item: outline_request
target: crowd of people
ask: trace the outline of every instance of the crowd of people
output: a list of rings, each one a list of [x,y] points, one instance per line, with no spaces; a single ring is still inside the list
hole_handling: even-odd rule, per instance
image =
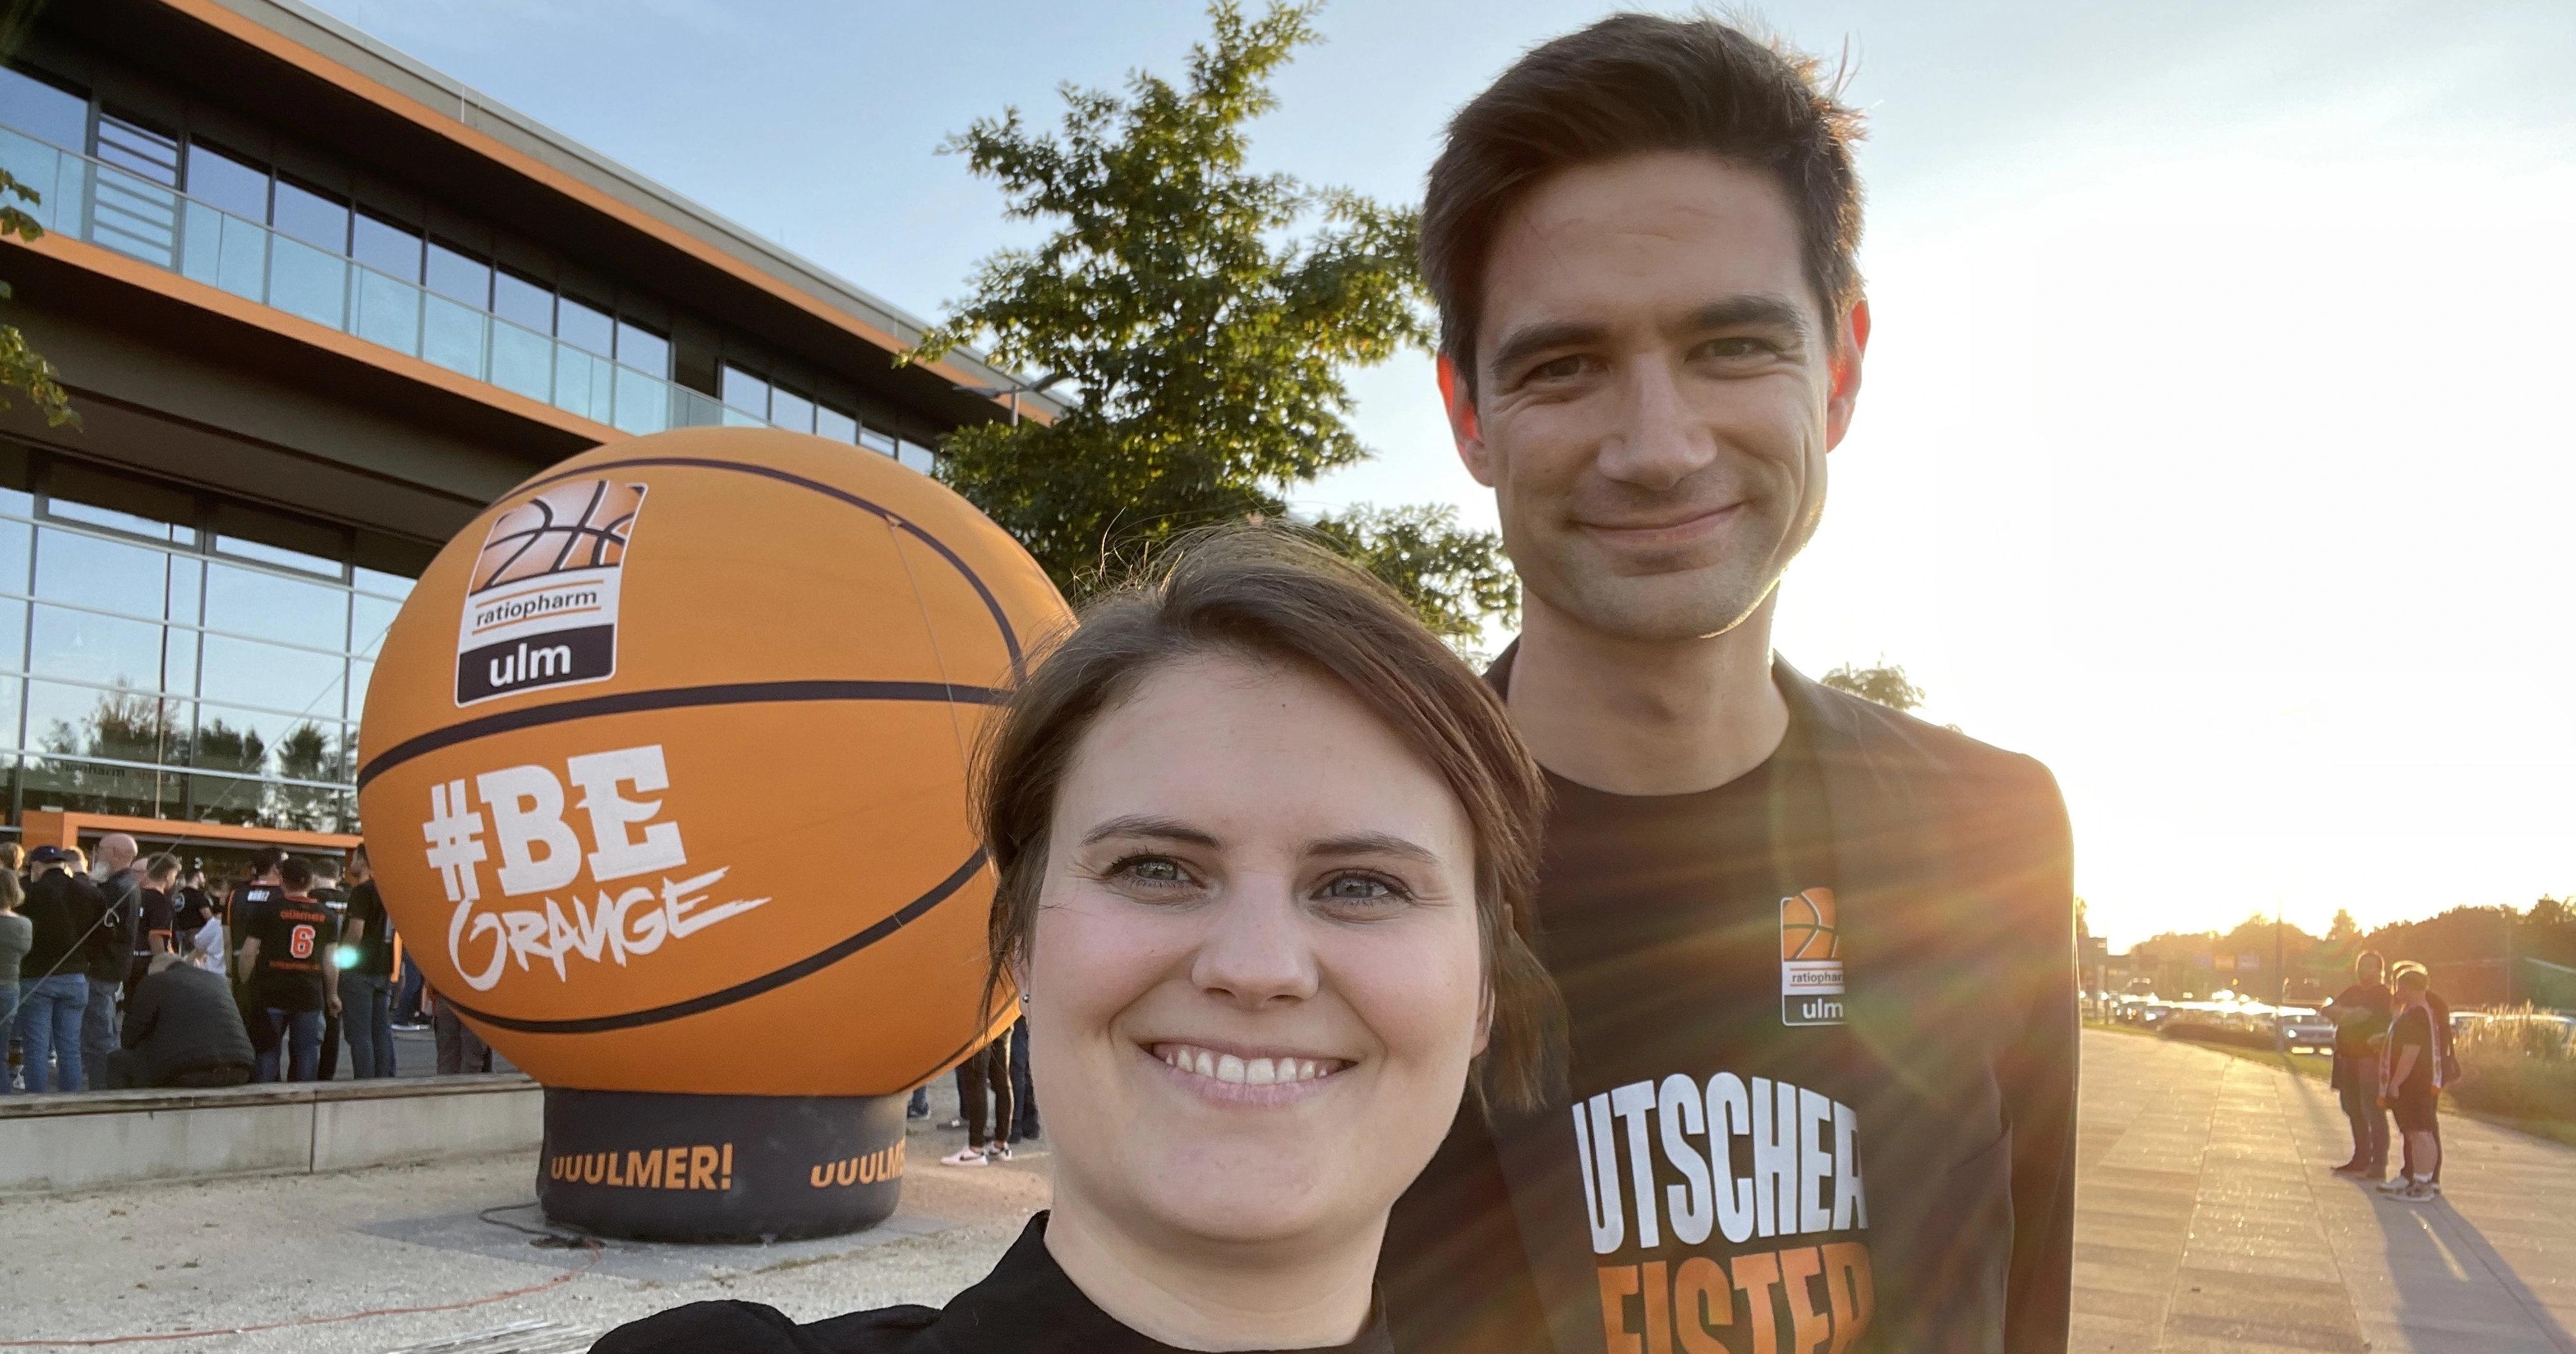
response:
[[[356,1080],[398,1075],[396,1031],[435,1029],[440,1073],[491,1071],[491,1051],[426,989],[416,965],[403,958],[362,847],[346,861],[267,848],[246,860],[220,894],[209,886],[202,866],[167,853],[144,857],[132,836],[112,832],[97,840],[95,860],[76,846],[0,844],[0,1040],[8,1047],[0,1091],[29,1093],[338,1079],[343,1047]]]
[[[2404,960],[2391,967],[2378,951],[2365,951],[2356,958],[2355,980],[2325,1008],[2336,1027],[2331,1083],[2350,1122],[2353,1146],[2351,1159],[2332,1169],[2334,1174],[2375,1182],[2380,1192],[2415,1203],[2440,1197],[2441,1145],[2437,1109],[2441,1089],[2459,1078],[2449,1003],[2430,987],[2429,971],[2422,964]],[[2401,1159],[2397,1174],[2388,1174],[2392,1119]]]

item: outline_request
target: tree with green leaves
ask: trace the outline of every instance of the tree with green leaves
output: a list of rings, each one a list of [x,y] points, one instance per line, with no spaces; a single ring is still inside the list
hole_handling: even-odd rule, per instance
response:
[[[44,415],[49,426],[77,425],[78,418],[52,364],[29,346],[16,325],[0,324],[0,389],[15,390],[30,398]],[[0,239],[13,236],[29,242],[42,237],[45,229],[31,214],[6,200],[10,195],[32,205],[42,201],[36,191],[0,169]],[[0,301],[13,296],[7,282],[0,279]],[[10,406],[6,397],[0,395],[0,410]]]
[[[1876,665],[1864,666],[1847,663],[1828,672],[1820,681],[1825,686],[1863,698],[1901,712],[1914,710],[1925,702],[1925,693],[1908,679],[1901,665],[1888,663],[1883,655]]]
[[[1246,168],[1247,124],[1276,105],[1269,81],[1315,35],[1315,6],[1278,4],[1251,18],[1232,0],[1215,0],[1210,38],[1193,48],[1186,81],[1133,73],[1123,94],[1065,87],[1062,122],[1053,134],[1032,130],[1016,108],[977,122],[942,147],[1003,188],[1009,217],[1054,225],[1035,247],[1000,251],[983,263],[970,294],[904,358],[928,362],[972,341],[1070,399],[1062,417],[964,427],[945,438],[941,477],[1027,546],[1062,589],[1076,597],[1117,574],[1135,552],[1189,530],[1228,520],[1286,518],[1290,490],[1370,456],[1346,421],[1354,405],[1343,373],[1431,343],[1432,328],[1416,266],[1418,219],[1412,210]],[[1304,522],[1413,600],[1429,624],[1465,648],[1485,615],[1515,616],[1517,596],[1497,534],[1460,530],[1444,508],[1362,509]]]

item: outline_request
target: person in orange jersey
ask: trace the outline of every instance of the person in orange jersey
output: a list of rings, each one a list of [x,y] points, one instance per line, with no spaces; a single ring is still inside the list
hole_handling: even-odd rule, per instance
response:
[[[1387,1349],[1373,1278],[1389,1207],[1434,1152],[1463,1097],[1509,1110],[1543,1104],[1554,1063],[1555,1002],[1526,930],[1542,790],[1497,698],[1385,588],[1342,561],[1274,532],[1220,534],[1168,558],[1159,576],[1099,600],[1018,692],[979,774],[981,831],[998,875],[991,925],[990,984],[1019,991],[1053,1150],[1053,1210],[1036,1216],[992,1273],[942,1308],[895,1307],[798,1326],[771,1307],[697,1303],[609,1333],[598,1354],[1045,1351]]]
[[[2069,828],[2054,780],[2040,764],[1808,680],[1772,651],[1777,585],[1825,511],[1828,455],[1853,424],[1871,321],[1857,263],[1862,197],[1852,151],[1861,120],[1817,61],[1719,22],[1628,13],[1534,48],[1456,114],[1429,177],[1421,231],[1424,275],[1441,309],[1439,384],[1464,468],[1492,490],[1523,593],[1523,632],[1490,672],[1553,790],[1539,920],[1571,1020],[1573,1104],[1490,1133],[1475,1112],[1394,1216],[1384,1272],[1397,1342],[1407,1350],[1603,1349],[1640,1354],[1756,1349],[2063,1351],[2070,1319],[2077,1021]]]

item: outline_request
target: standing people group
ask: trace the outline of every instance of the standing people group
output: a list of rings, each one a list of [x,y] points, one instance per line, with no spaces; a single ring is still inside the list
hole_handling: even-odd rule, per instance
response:
[[[40,1092],[159,1086],[223,1086],[250,1080],[314,1080],[334,1077],[343,1008],[356,1007],[347,1031],[354,1073],[360,1078],[396,1075],[390,1004],[395,949],[390,923],[360,850],[352,860],[352,891],[339,890],[337,862],[300,860],[272,847],[256,854],[229,895],[219,900],[205,887],[204,873],[167,853],[142,859],[132,837],[115,832],[100,838],[94,872],[76,847],[0,845],[0,1044],[15,1055],[0,1071],[0,1090]]]
[[[2332,1169],[2334,1174],[2377,1182],[2380,1192],[2416,1203],[2440,1196],[2441,1150],[2437,1112],[2440,1090],[2457,1077],[2449,1004],[2431,988],[2427,968],[2411,960],[2390,968],[2381,953],[2366,950],[2355,959],[2355,981],[2330,1001],[2325,1012],[2337,1027],[2331,1082],[2351,1125],[2353,1157]],[[2398,1171],[2390,1176],[2391,1116],[2401,1159]]]

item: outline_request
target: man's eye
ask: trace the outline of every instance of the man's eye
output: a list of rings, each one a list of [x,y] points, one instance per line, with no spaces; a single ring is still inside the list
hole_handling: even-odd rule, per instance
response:
[[[1764,340],[1748,337],[1729,337],[1709,341],[1701,346],[1701,353],[1706,356],[1728,360],[1773,356],[1778,352],[1776,346]]]
[[[1545,381],[1571,379],[1585,373],[1587,360],[1583,355],[1567,355],[1538,365],[1531,369],[1526,379],[1532,381]]]

